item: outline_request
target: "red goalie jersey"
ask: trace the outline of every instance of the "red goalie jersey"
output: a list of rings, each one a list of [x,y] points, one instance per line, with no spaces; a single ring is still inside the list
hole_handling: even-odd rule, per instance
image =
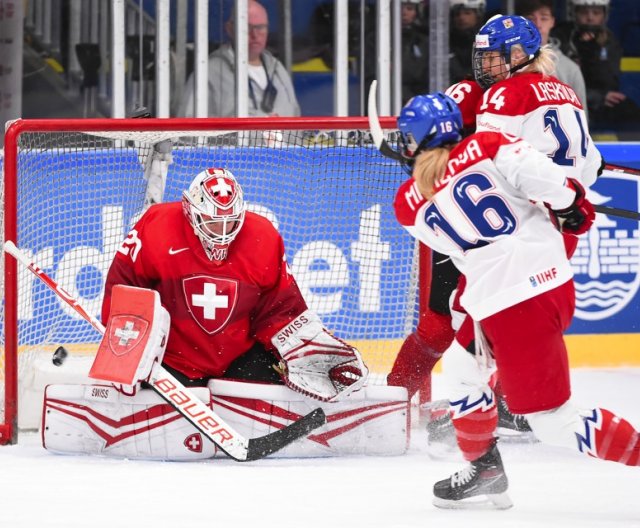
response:
[[[271,350],[271,336],[308,308],[287,266],[282,238],[268,219],[247,211],[241,230],[231,245],[226,260],[214,261],[207,258],[200,241],[184,218],[181,204],[177,202],[152,206],[134,226],[118,251],[108,273],[102,313],[103,322],[108,320],[112,287],[116,284],[124,284],[158,290],[163,304],[171,314],[171,325],[164,363],[191,378],[220,377],[231,362],[247,351],[258,341]]]

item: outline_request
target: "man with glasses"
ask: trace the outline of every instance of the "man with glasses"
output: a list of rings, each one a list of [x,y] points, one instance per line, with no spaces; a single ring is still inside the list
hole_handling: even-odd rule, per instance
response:
[[[248,4],[248,72],[249,82],[248,93],[249,97],[248,112],[250,116],[258,117],[273,116],[300,116],[300,109],[290,76],[283,64],[266,49],[269,25],[267,11],[258,1],[250,0]],[[212,53],[208,61],[208,115],[212,117],[235,117],[235,53],[231,43],[226,43]],[[194,73],[188,79],[183,99],[179,105],[178,116],[194,117]],[[233,14],[225,24],[225,31],[233,41],[234,29]]]

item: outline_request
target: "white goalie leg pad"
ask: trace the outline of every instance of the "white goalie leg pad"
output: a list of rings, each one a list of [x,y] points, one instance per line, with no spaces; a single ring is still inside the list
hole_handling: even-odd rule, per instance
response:
[[[265,435],[292,423],[320,405],[327,416],[327,424],[315,430],[309,435],[294,442],[271,456],[298,458],[355,455],[401,455],[406,452],[409,440],[409,405],[406,388],[402,387],[370,386],[349,395],[341,401],[320,403],[284,386],[221,380],[211,380],[209,386],[213,395],[214,411],[241,434],[249,438]]]
[[[216,452],[215,445],[207,439],[189,422],[152,390],[139,390],[134,396],[125,395],[110,385],[49,385],[45,392],[42,428],[42,441],[45,448],[52,452],[62,454],[88,454],[109,457],[149,460],[162,460],[185,461],[212,458]],[[192,388],[193,393],[211,406],[211,396],[207,388]]]
[[[446,394],[449,399],[455,419],[479,409],[485,410],[495,404],[493,392],[489,384],[490,376],[495,369],[488,369],[480,365],[475,356],[465,350],[455,339],[443,355],[442,362],[442,373],[446,388]]]
[[[281,365],[284,372],[284,381],[288,387],[305,395],[321,401],[337,401],[358,390],[365,384],[368,375],[368,371],[359,352],[353,347],[332,335],[324,326],[316,313],[311,310],[306,310],[274,335],[272,342],[278,351],[282,359]]]
[[[26,356],[27,361],[19,366],[18,425],[20,430],[37,430],[41,427],[44,394],[46,386],[52,384],[91,384],[92,380],[87,376],[94,357],[88,356],[69,356],[62,366],[55,366],[51,360],[51,352],[41,352],[31,354],[25,353],[20,356],[21,361]]]
[[[548,444],[575,450],[577,446],[577,439],[576,435],[582,433],[585,427],[583,419],[578,408],[569,400],[559,407],[551,410],[527,414],[525,415],[533,432],[538,440]]]

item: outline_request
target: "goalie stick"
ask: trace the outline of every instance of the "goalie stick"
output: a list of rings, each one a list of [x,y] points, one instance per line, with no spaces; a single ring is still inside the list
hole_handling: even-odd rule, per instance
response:
[[[151,388],[227,455],[237,461],[251,461],[263,458],[281,449],[326,423],[326,418],[322,408],[317,408],[297,421],[276,431],[260,437],[248,439],[239,434],[216,413],[195,396],[178,380],[159,364],[155,363],[148,381]],[[4,250],[25,266],[102,335],[106,332],[104,325],[89,313],[65,290],[23,253],[12,241],[5,241]]]
[[[406,167],[409,159],[405,156],[391,147],[384,137],[384,133],[380,124],[376,102],[377,80],[373,80],[370,87],[368,99],[368,117],[371,134],[375,145],[382,155],[399,162]],[[636,220],[640,220],[640,212],[607,206],[598,205],[594,205],[595,211],[602,214]],[[605,170],[637,176],[640,176],[640,169],[635,169],[612,164],[606,164],[604,168]]]

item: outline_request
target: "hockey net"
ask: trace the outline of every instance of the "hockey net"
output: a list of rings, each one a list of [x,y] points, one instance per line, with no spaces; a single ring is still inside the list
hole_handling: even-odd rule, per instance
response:
[[[284,237],[288,262],[310,307],[317,311],[328,328],[360,349],[372,373],[371,383],[383,383],[404,337],[415,327],[417,315],[417,246],[393,218],[392,202],[397,187],[407,177],[398,164],[381,156],[371,142],[364,118],[245,119],[16,120],[7,130],[5,141],[2,226],[7,240],[12,240],[92,314],[99,318],[105,274],[121,241],[149,202],[177,200],[196,174],[208,166],[229,168],[242,184],[249,209],[271,218]],[[0,443],[15,442],[23,399],[32,396],[20,389],[26,383],[35,357],[45,358],[50,366],[52,353],[61,344],[74,356],[91,356],[100,340],[95,330],[27,271],[2,253],[3,293],[0,377],[2,388]],[[384,128],[394,127],[392,120],[382,120]]]

